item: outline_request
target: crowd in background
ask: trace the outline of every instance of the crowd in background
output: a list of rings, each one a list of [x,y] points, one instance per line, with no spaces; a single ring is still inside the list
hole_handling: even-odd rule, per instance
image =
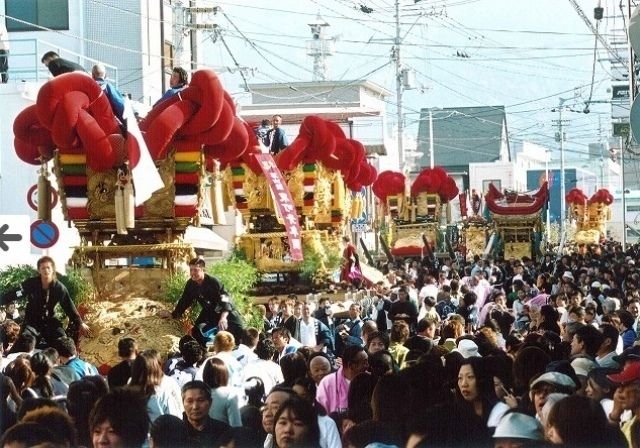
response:
[[[20,311],[9,308],[2,326],[2,410],[3,446],[30,446],[46,442],[53,446],[339,447],[549,446],[640,447],[640,346],[636,345],[640,328],[640,272],[637,246],[624,252],[615,244],[580,254],[516,260],[475,259],[466,263],[453,260],[402,260],[384,265],[385,280],[365,287],[366,278],[352,282],[347,301],[335,299],[335,295],[272,297],[262,308],[264,329],[244,328],[239,338],[220,330],[206,347],[190,334],[181,337],[178,353],[161,353],[141,347],[131,338],[122,338],[117,346],[121,362],[103,373],[81,358],[72,338],[63,337],[40,351],[33,340],[18,340]]]

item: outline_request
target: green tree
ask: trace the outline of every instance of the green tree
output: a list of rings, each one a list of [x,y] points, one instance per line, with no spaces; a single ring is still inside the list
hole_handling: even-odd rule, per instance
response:
[[[231,296],[233,302],[236,307],[245,320],[246,325],[254,327],[262,330],[263,326],[262,317],[254,306],[252,301],[248,294],[251,288],[257,283],[259,276],[258,271],[255,265],[234,254],[229,259],[213,264],[208,270],[209,273],[219,279]]]
[[[0,270],[0,298],[4,298],[6,294],[14,291],[20,288],[20,286],[25,280],[38,274],[35,268],[29,265],[11,265],[13,266],[8,266]],[[19,306],[24,306],[24,298],[21,304],[20,302]]]

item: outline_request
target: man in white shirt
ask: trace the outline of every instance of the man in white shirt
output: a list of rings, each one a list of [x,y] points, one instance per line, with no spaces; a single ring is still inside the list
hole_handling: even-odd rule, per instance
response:
[[[235,350],[232,351],[233,355],[243,368],[245,368],[249,362],[258,358],[254,351],[259,341],[259,331],[255,328],[249,327],[244,329],[242,335],[241,342]]]
[[[316,351],[321,351],[325,348],[332,352],[334,348],[333,339],[329,328],[320,321],[312,316],[314,308],[314,304],[305,301],[302,305],[302,313],[301,317],[297,322],[295,338],[304,346],[311,347]]]
[[[244,380],[246,381],[254,377],[260,378],[264,384],[265,392],[268,395],[272,388],[284,381],[283,375],[280,366],[272,360],[277,350],[274,345],[271,339],[267,338],[259,341],[255,350],[258,359],[249,362],[243,371],[244,375]]]

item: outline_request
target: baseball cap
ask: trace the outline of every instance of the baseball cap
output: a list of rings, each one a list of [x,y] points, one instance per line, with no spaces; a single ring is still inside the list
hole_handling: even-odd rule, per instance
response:
[[[637,381],[640,381],[640,360],[638,361],[634,360],[634,361],[627,362],[623,370],[619,373],[615,374],[607,375],[607,378],[614,383],[619,384],[625,384]]]
[[[593,368],[598,367],[598,364],[594,361],[586,357],[577,357],[571,361],[571,366],[574,368],[576,375],[586,377]]]
[[[567,278],[572,280],[573,282],[574,278],[574,277],[571,271],[566,271],[562,274],[562,278]]]
[[[542,441],[544,438],[543,429],[540,423],[535,418],[528,415],[517,412],[512,412],[507,414],[501,419],[496,428],[494,433],[493,438],[502,438],[525,439]]]
[[[530,389],[533,389],[537,384],[544,383],[563,387],[576,388],[577,385],[571,377],[565,374],[557,372],[546,372],[534,380],[530,385]]]
[[[599,281],[595,281],[591,284],[591,288],[594,288],[599,289],[603,286],[602,285]]]
[[[476,343],[469,339],[463,339],[458,342],[458,347],[451,351],[461,353],[464,358],[477,357],[481,356],[478,351],[478,347]]]

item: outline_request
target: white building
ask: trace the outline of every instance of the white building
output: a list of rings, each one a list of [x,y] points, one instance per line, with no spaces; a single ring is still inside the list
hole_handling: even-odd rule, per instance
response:
[[[239,114],[244,120],[257,126],[262,119],[269,118],[276,114],[282,115],[283,127],[290,143],[299,134],[300,124],[305,117],[315,115],[338,124],[344,132],[347,138],[358,140],[363,144],[374,164],[379,170],[392,169],[397,170],[397,151],[387,149],[395,149],[395,144],[388,136],[385,113],[386,105],[383,99],[392,94],[387,89],[367,80],[353,81],[316,81],[308,82],[251,84],[251,104],[242,105]]]

